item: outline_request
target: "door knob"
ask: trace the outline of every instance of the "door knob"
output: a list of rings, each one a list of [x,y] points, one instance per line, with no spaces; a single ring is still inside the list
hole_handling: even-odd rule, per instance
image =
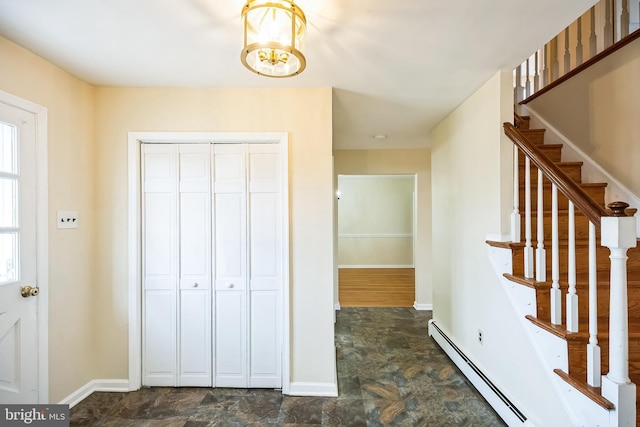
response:
[[[37,296],[39,293],[39,288],[37,287],[32,287],[27,285],[21,288],[21,296],[25,298],[27,298],[31,296]]]

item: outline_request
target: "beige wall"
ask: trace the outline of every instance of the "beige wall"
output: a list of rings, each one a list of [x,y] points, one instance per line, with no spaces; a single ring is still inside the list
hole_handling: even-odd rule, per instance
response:
[[[431,245],[431,172],[430,159],[431,153],[429,149],[399,149],[397,150],[334,150],[334,171],[336,175],[412,174],[417,174],[417,213],[415,250],[416,304],[432,304]]]
[[[336,384],[335,350],[333,336],[333,205],[331,88],[305,89],[156,89],[100,87],[96,89],[96,131],[98,203],[98,259],[96,283],[96,298],[99,303],[95,313],[98,374],[102,378],[124,378],[128,377],[127,227],[127,133],[131,131],[213,131],[236,132],[289,132],[290,241],[291,256],[290,263],[292,332],[291,337],[292,382]]]
[[[57,402],[93,379],[123,379],[128,377],[127,200],[127,131],[174,131],[289,132],[290,181],[291,315],[293,325],[291,335],[292,381],[335,385],[336,379],[333,333],[333,202],[331,88],[262,90],[258,89],[147,89],[95,88],[7,40],[0,38],[0,89],[48,108],[49,176],[49,208],[50,301],[49,337],[50,401]],[[56,230],[55,210],[78,210],[81,226],[76,230]]]
[[[370,267],[385,266],[413,267],[413,220],[415,175],[339,175],[338,180],[338,188],[340,195],[338,201],[339,267],[358,266]]]
[[[528,105],[534,115],[538,115],[554,127],[591,158],[640,198],[640,119],[640,103],[637,98],[640,91],[640,38],[621,49],[550,91],[531,101]]]
[[[554,397],[555,391],[521,323],[490,264],[485,238],[490,234],[505,235],[509,229],[510,195],[512,184],[511,144],[502,133],[502,123],[513,119],[511,71],[504,71],[496,75],[456,109],[431,132],[432,145],[433,211],[434,320],[479,368],[528,416],[544,425],[572,425],[561,404]],[[477,340],[479,330],[483,330],[483,344]]]
[[[95,180],[96,154],[94,146],[94,92],[91,86],[0,36],[0,89],[48,108],[48,128],[49,262],[49,397],[51,402],[57,402],[96,377],[94,342],[95,328],[93,315],[94,301],[96,243],[95,238]],[[57,210],[76,210],[79,214],[79,229],[57,230],[55,217]]]

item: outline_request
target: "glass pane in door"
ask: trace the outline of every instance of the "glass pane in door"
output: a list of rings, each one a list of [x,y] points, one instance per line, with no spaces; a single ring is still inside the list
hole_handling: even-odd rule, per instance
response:
[[[13,227],[17,227],[17,179],[0,177],[0,228]]]
[[[18,233],[2,233],[0,236],[0,285],[9,282],[14,282],[18,280],[17,269],[18,238]]]
[[[18,254],[19,242],[18,205],[19,199],[18,192],[19,174],[18,176],[17,127],[11,124],[0,122],[0,285],[18,280]]]
[[[11,174],[17,174],[17,131],[16,126],[6,123],[0,122],[0,173],[5,172]]]

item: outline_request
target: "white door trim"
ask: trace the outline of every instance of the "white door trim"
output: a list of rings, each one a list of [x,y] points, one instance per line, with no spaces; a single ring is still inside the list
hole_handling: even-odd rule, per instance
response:
[[[0,90],[0,102],[23,110],[33,114],[35,119],[36,145],[36,252],[37,284],[41,291],[37,299],[38,325],[38,403],[48,403],[49,378],[48,371],[48,295],[49,291],[48,284],[48,191],[47,108],[23,99],[12,94]]]
[[[233,133],[211,132],[128,132],[128,263],[129,317],[129,390],[139,390],[142,384],[142,374],[141,279],[141,157],[141,143],[279,143],[281,160],[281,190],[283,207],[282,228],[282,263],[283,281],[282,304],[283,327],[282,336],[282,394],[289,394],[290,384],[290,322],[289,247],[288,142],[288,133]]]

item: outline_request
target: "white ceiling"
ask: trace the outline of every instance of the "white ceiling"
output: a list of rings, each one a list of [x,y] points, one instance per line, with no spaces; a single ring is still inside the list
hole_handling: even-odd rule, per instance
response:
[[[0,35],[12,40],[85,80],[96,85],[186,87],[334,87],[334,147],[344,149],[426,147],[429,130],[499,70],[512,68],[591,6],[596,0],[458,0],[453,2],[438,0],[296,0],[297,4],[306,12],[308,24],[306,47],[307,68],[300,76],[284,79],[273,79],[252,74],[240,63],[241,31],[240,13],[244,0],[0,0]],[[389,137],[380,143],[371,137],[380,132]]]

